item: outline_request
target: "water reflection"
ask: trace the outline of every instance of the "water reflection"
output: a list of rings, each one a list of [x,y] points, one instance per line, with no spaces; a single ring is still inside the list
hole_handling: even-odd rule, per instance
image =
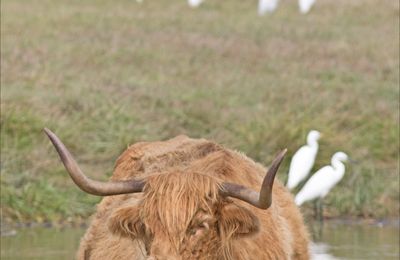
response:
[[[313,222],[309,227],[313,240],[312,249],[315,254],[315,259],[321,260],[326,259],[399,259],[399,231],[398,220],[394,223],[386,223],[386,225],[379,224],[369,225],[351,222],[337,221],[324,222],[326,223]]]
[[[399,228],[398,224],[383,225],[363,225],[338,221],[330,221],[323,224],[313,223],[309,225],[310,230],[314,242],[310,246],[313,253],[313,260],[354,259],[399,259]],[[84,233],[84,229],[74,228],[63,229],[45,228],[32,228],[28,229],[18,229],[16,235],[1,237],[1,259],[17,260],[18,259],[73,259],[81,237]]]
[[[334,260],[341,259],[336,257],[328,253],[330,251],[330,247],[328,244],[322,243],[318,243],[312,242],[310,246],[310,250],[312,253],[312,255],[311,260]]]

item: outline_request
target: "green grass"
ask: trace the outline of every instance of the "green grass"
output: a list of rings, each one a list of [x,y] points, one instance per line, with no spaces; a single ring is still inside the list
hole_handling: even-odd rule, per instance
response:
[[[256,2],[236,1],[224,2],[208,1],[196,11],[187,7],[185,1],[145,1],[141,4],[131,1],[37,1],[3,0],[1,6],[1,205],[3,219],[10,221],[57,221],[68,218],[84,218],[95,210],[94,204],[99,200],[78,190],[66,174],[53,149],[41,130],[45,126],[56,132],[64,141],[90,176],[102,180],[110,176],[115,159],[127,146],[140,140],[162,140],[180,134],[211,139],[244,152],[257,161],[267,165],[279,148],[288,147],[290,153],[277,177],[285,181],[290,157],[303,142],[310,128],[323,132],[315,170],[328,163],[333,152],[343,150],[360,163],[348,166],[345,178],[326,199],[328,215],[336,216],[388,217],[399,215],[399,38],[399,5],[397,1],[319,1],[308,16],[298,14],[294,1],[283,1],[277,12],[266,17],[256,17]],[[310,203],[304,206],[305,212],[313,207]]]

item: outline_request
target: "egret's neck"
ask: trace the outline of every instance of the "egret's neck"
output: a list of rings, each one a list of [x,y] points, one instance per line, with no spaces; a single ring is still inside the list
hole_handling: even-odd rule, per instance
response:
[[[343,163],[339,160],[335,158],[332,158],[331,162],[332,166],[335,170],[335,172],[338,176],[342,177],[345,171],[345,167]]]
[[[318,144],[317,140],[313,139],[308,139],[307,141],[307,145],[316,150],[318,150]]]

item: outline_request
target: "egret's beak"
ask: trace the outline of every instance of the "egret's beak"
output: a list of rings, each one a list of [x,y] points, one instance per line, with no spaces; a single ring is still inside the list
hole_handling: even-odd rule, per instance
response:
[[[356,160],[349,158],[348,161],[350,164],[358,164],[359,162],[360,161]]]

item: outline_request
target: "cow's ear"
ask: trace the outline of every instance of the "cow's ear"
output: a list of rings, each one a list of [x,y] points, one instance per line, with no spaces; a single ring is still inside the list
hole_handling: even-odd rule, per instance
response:
[[[236,238],[240,237],[253,235],[259,231],[259,221],[257,217],[249,210],[234,203],[229,203],[224,206],[221,211],[221,216],[219,222],[219,229],[221,233],[222,237],[226,237],[227,238],[232,237]]]
[[[137,238],[143,236],[145,231],[145,227],[143,223],[140,219],[139,212],[139,206],[130,206],[117,209],[113,212],[108,221],[108,226],[110,231],[114,234],[119,235],[124,237],[128,237]]]

